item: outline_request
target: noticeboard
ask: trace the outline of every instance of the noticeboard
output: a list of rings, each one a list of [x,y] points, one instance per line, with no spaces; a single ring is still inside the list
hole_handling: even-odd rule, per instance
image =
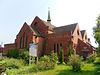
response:
[[[30,43],[29,46],[29,54],[30,56],[34,56],[37,57],[37,45],[33,43]]]

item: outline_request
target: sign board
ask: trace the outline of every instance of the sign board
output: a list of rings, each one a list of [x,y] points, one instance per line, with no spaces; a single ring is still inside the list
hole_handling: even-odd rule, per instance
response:
[[[34,56],[37,57],[37,45],[33,43],[29,44],[29,54],[30,56]]]

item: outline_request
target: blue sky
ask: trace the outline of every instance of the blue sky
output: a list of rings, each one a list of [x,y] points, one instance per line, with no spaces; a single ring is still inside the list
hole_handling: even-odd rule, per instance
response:
[[[91,39],[92,45],[96,46],[94,42],[92,31],[93,26],[97,25],[96,24],[96,19],[97,17],[100,13],[100,0],[0,0],[0,42],[7,43],[13,43],[16,37],[16,36],[21,28],[24,22],[26,22],[30,25],[32,21],[33,21],[35,16],[39,16],[42,19],[46,21],[47,19],[48,7],[50,7],[52,23],[53,25],[58,26],[70,24],[78,22],[81,30],[87,30],[88,36]]]

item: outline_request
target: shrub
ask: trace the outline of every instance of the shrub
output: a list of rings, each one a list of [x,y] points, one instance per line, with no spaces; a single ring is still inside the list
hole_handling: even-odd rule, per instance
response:
[[[97,53],[99,57],[100,55],[100,45],[97,49]]]
[[[69,44],[68,49],[67,55],[70,56],[72,55],[70,54],[74,54],[74,51],[71,45],[70,46]]]
[[[37,72],[36,68],[37,70],[37,66],[34,64],[31,65],[21,67],[23,68],[15,69],[7,69],[6,71],[7,75],[28,75],[26,74],[30,75],[31,72],[32,74],[33,75],[33,71],[34,73]]]
[[[3,72],[5,72],[6,68],[3,64],[0,64],[0,74]]]
[[[5,58],[5,60],[2,60],[0,63],[4,65],[6,68],[11,69],[18,69],[23,66],[24,66],[24,64],[23,60],[20,60],[12,58]]]
[[[56,64],[58,59],[57,57],[57,53],[50,53],[52,54],[48,57],[50,57],[50,61],[51,61]]]
[[[69,58],[69,63],[72,67],[72,70],[77,72],[78,71],[82,70],[81,69],[82,57],[81,57],[78,55],[71,55]]]
[[[25,49],[19,54],[19,58],[24,60],[26,63],[27,64],[29,64],[29,51]]]
[[[87,58],[87,62],[90,63],[94,62],[97,55],[96,53],[92,53],[94,54],[90,54]]]
[[[63,49],[61,47],[60,49],[60,54],[59,61],[61,65],[64,61]]]
[[[100,57],[96,57],[94,63],[96,65],[100,65]]]
[[[30,73],[38,71],[37,70],[37,66],[35,64],[31,64],[33,65],[26,66],[20,69],[17,73],[17,74],[22,75],[27,74],[25,73]]]
[[[38,65],[37,68],[38,66],[38,70],[44,70],[53,69],[54,68],[57,61],[57,56],[54,52],[53,54],[46,56],[48,55],[45,55],[39,59],[39,61],[37,65]]]
[[[41,57],[38,63],[38,70],[45,70],[49,69],[50,65],[49,66],[50,61],[49,57],[45,55],[46,56]]]
[[[8,51],[7,54],[8,57],[18,58],[19,54],[18,50],[16,49],[12,49]]]

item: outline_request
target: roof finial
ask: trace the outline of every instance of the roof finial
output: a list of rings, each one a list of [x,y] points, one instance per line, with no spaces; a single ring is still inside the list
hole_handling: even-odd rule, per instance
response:
[[[50,12],[50,8],[48,6],[48,17],[47,22],[50,23],[51,23]]]

